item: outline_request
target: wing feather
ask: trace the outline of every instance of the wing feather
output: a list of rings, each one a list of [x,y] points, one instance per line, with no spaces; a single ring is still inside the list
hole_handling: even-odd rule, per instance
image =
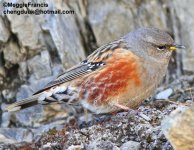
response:
[[[37,94],[43,91],[59,84],[67,82],[72,80],[89,73],[96,70],[97,69],[98,69],[103,66],[100,64],[105,64],[101,62],[97,62],[95,63],[89,63],[81,64],[75,67],[71,68],[62,74],[58,76],[55,80],[48,83],[44,88],[40,90],[33,94]]]
[[[62,74],[57,77],[54,81],[52,81],[49,83],[42,89],[35,93],[33,94],[37,94],[43,91],[59,84],[67,82],[75,79],[92,72],[103,67],[105,64],[105,60],[109,57],[111,56],[115,49],[120,48],[126,48],[127,46],[124,39],[122,38],[119,40],[117,40],[103,46],[94,51],[91,55],[89,55],[87,59],[83,61],[78,65],[69,69]]]

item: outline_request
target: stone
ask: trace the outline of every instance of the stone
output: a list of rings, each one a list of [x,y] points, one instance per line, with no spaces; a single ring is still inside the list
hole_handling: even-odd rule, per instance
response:
[[[17,141],[16,140],[7,138],[6,136],[0,133],[0,148],[4,149],[3,148],[6,146],[4,145],[1,146],[1,144],[9,144],[7,143],[11,144],[15,144]]]
[[[25,81],[27,78],[28,73],[28,69],[27,62],[25,61],[23,61],[19,63],[19,67],[18,72],[20,79],[20,80]]]
[[[32,142],[33,138],[34,140],[38,140],[34,138],[41,136],[44,133],[54,129],[55,130],[62,130],[64,127],[64,122],[65,124],[66,120],[61,120],[55,121],[51,123],[49,123],[45,125],[38,126],[37,123],[32,124],[37,128],[33,128],[29,127],[32,125],[23,123],[23,125],[29,126],[28,127],[28,129],[22,128],[9,128],[7,127],[7,123],[11,123],[9,122],[4,120],[6,116],[9,116],[14,114],[8,113],[7,112],[2,114],[5,116],[3,119],[3,121],[5,121],[5,123],[1,124],[0,133],[0,145],[1,143],[10,144],[14,144],[22,142]]]
[[[18,128],[0,128],[0,142],[7,144],[17,143],[20,142],[32,142],[33,134],[31,130],[30,129]]]
[[[41,27],[39,23],[41,23],[42,19],[41,20],[41,15],[39,16],[28,14],[19,15],[15,14],[8,14],[6,15],[10,23],[12,32],[15,34],[19,41],[21,46],[24,47],[28,47],[28,53],[34,53],[31,55],[33,55],[38,52],[39,52],[41,47],[44,46],[44,42],[42,38]],[[21,0],[17,0],[13,3],[23,3],[23,1]],[[19,9],[17,8],[13,8],[13,10],[15,9]]]
[[[14,98],[15,94],[15,91],[9,91],[8,89],[4,89],[3,91],[2,89],[2,95],[4,99],[8,102],[12,102],[10,101]]]
[[[22,85],[19,89],[16,96],[16,99],[19,100],[26,98],[32,95],[33,93],[33,92],[29,85]]]
[[[136,24],[141,27],[142,26],[150,27],[155,27],[168,31],[170,30],[167,25],[166,18],[167,20],[167,14],[164,5],[165,7],[165,4],[161,4],[159,1],[149,0],[144,0],[146,1],[139,3],[137,1],[135,7],[131,7],[129,8],[133,11],[131,12],[135,12],[134,17],[137,17],[134,20],[135,24]],[[153,11],[150,11],[151,10]]]
[[[133,141],[129,141],[125,143],[120,147],[120,150],[140,150],[140,143],[138,142]]]
[[[108,140],[104,141],[104,140],[95,139],[97,140],[93,140],[88,146],[87,149],[90,150],[88,149],[99,150],[106,150],[110,149],[115,150],[119,150],[119,148],[112,142]]]
[[[10,113],[6,112],[4,112],[3,114],[2,112],[1,121],[2,119],[0,126],[2,128],[4,128],[9,127],[12,115]],[[5,106],[1,106],[1,109],[6,108],[5,107]],[[3,107],[3,108],[2,108],[2,107]]]
[[[88,15],[89,23],[90,23],[96,39],[99,46],[111,41],[119,37],[128,32],[134,28],[134,24],[131,22],[133,19],[133,15],[130,9],[123,4],[119,5],[119,1],[103,0],[100,1],[96,0],[91,0],[93,1],[88,1]]]
[[[40,123],[44,114],[43,113],[43,109],[41,105],[37,105],[33,107],[32,107],[19,111],[14,114],[15,116],[15,121],[20,124],[24,126],[26,126],[31,127],[37,125],[35,126],[39,126],[42,124]]]
[[[67,14],[62,16],[60,15],[47,15],[45,18],[45,24],[43,24],[43,30],[44,30],[50,33],[52,40],[56,47],[57,52],[61,62],[66,69],[78,63],[85,58],[85,55],[83,46],[81,42],[81,36],[79,32],[79,30],[76,23],[76,19],[74,15],[72,14]],[[53,2],[49,5],[53,5],[53,9],[70,10],[71,10],[67,5],[66,3],[63,3],[63,5],[60,5],[56,3]]]
[[[181,1],[183,0],[175,0],[177,1],[173,1],[171,6],[173,7],[171,11],[171,13],[173,17],[174,24],[175,38],[177,43],[179,43],[183,44],[186,48],[186,50],[180,51],[178,51],[179,55],[183,55],[182,56],[183,69],[187,71],[192,71],[193,73],[194,67],[194,40],[193,42],[194,36],[194,29],[193,31],[194,21],[193,19],[194,15],[194,9],[193,0]],[[178,23],[179,25],[179,26],[177,25]]]
[[[169,115],[171,116],[166,117],[162,122],[162,130],[167,139],[168,139],[174,148],[174,149],[179,150],[190,150],[194,149],[194,108],[193,106],[189,107],[185,106],[180,106]]]
[[[40,55],[41,56],[36,56],[29,60],[28,61],[28,68],[30,72],[30,73],[35,75],[36,79],[39,79],[44,77],[51,76],[52,74],[51,65],[51,61],[50,56],[48,52],[49,51],[42,51]]]
[[[0,34],[1,32],[0,37],[0,42],[4,42],[3,43],[7,42],[8,39],[10,35],[10,32],[6,26],[3,20],[2,16],[0,16]]]
[[[62,118],[65,113],[65,111],[59,107],[55,110],[55,105],[47,106],[45,106],[44,105],[45,109],[40,105],[38,105],[33,107],[25,109],[16,113],[14,113],[15,122],[19,122],[21,125],[26,126],[40,126],[42,122],[48,122],[48,120],[53,118],[53,116],[55,116],[60,115]],[[42,88],[52,80],[54,80],[62,70],[62,65],[55,65],[50,69],[52,69],[51,71],[53,72],[52,76],[44,77],[40,79],[37,80],[33,73],[29,78],[29,84],[25,84],[20,87],[17,93],[16,97],[17,101],[29,97]],[[48,107],[51,109],[46,109]]]
[[[156,98],[156,99],[160,100],[164,99],[162,100],[166,100],[172,95],[173,91],[171,88],[167,88],[169,89],[166,89],[160,92],[155,96]]]
[[[84,148],[84,146],[82,145],[72,145],[70,146],[69,146],[67,150],[80,150]]]
[[[167,30],[166,15],[165,10],[158,1],[151,1],[151,2],[148,0],[141,3],[139,3],[135,1],[128,1],[126,0],[120,1],[105,0],[97,1],[99,0],[95,0],[91,1],[88,1],[88,16],[89,22],[91,26],[98,44],[100,46],[118,38],[122,36],[135,28],[143,26],[151,26]],[[154,11],[149,11],[152,10]]]
[[[3,49],[4,58],[5,62],[5,66],[8,68],[12,67],[13,64],[17,64],[18,63],[22,60],[24,56],[22,52],[21,53],[19,46],[18,48],[18,44],[14,41],[13,40],[9,41],[2,49]]]

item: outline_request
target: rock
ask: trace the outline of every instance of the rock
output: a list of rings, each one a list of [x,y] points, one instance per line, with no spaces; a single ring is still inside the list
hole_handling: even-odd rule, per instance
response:
[[[174,149],[179,150],[190,150],[194,149],[194,107],[192,106],[193,107],[180,106],[167,117],[162,121],[162,128],[163,132],[174,148]]]
[[[22,85],[18,91],[16,97],[17,100],[20,100],[28,97],[32,95],[33,93],[33,92],[29,85]]]
[[[1,144],[9,144],[7,143],[11,144],[14,144],[18,142],[16,140],[7,138],[6,136],[0,133],[0,148],[4,149],[3,148],[6,146],[4,145],[1,146]]]
[[[102,1],[94,0],[92,1],[88,1],[88,13],[89,23],[90,23],[96,39],[99,46],[116,39],[122,36],[135,28],[139,26],[155,26],[155,27],[167,30],[166,15],[165,10],[158,1],[151,1],[151,2],[148,0],[143,2],[129,1],[126,0],[122,1],[100,0]],[[154,13],[150,12],[150,10],[154,10]]]
[[[32,142],[33,134],[31,130],[30,129],[18,128],[0,128],[0,142],[7,144],[17,143],[22,142]]]
[[[72,145],[76,146],[77,145],[81,145],[81,143],[84,143],[84,149],[104,150],[109,149],[119,150],[123,147],[123,149],[128,146],[132,146],[132,145],[136,148],[143,149],[165,149],[172,150],[172,146],[168,143],[165,137],[161,131],[160,124],[161,118],[167,113],[171,110],[166,104],[162,108],[160,104],[159,110],[156,109],[152,106],[157,106],[156,105],[161,102],[155,101],[155,104],[151,106],[146,106],[148,107],[142,106],[139,112],[147,115],[152,121],[148,121],[137,115],[130,115],[126,112],[112,116],[110,120],[106,121],[102,121],[101,123],[90,125],[81,129],[73,126],[78,123],[70,124],[66,124],[62,131],[57,131],[53,136],[48,133],[44,134],[40,140],[43,143],[51,143],[48,145],[59,145],[63,147],[67,148]],[[138,140],[140,142],[133,143]],[[127,143],[132,144],[127,146]],[[123,145],[125,142],[124,146]]]
[[[125,143],[120,147],[120,150],[139,150],[140,148],[140,143],[138,142],[133,141],[129,141]]]
[[[25,81],[27,78],[28,73],[28,69],[27,66],[28,68],[27,63],[26,61],[23,61],[19,63],[19,66],[18,73],[21,81]]]
[[[13,99],[15,95],[15,91],[9,91],[8,89],[4,89],[3,91],[2,89],[2,95],[4,99],[6,99],[7,102],[9,102]]]
[[[123,4],[118,1],[104,0],[99,1],[97,0],[91,0],[93,1],[88,1],[88,18],[97,41],[97,43],[99,46],[111,41],[119,37],[128,32],[134,28],[134,24],[131,22],[133,19],[133,15],[130,9]]]
[[[169,88],[165,90],[160,92],[155,96],[157,98],[155,99],[162,100],[162,99],[166,100],[172,95],[173,91],[171,88]]]
[[[44,42],[42,38],[42,33],[40,24],[44,19],[42,21],[42,16],[27,14],[20,15],[14,14],[8,14],[6,15],[10,23],[11,27],[11,31],[15,34],[17,39],[19,40],[21,48],[22,47],[28,47],[28,54],[29,52],[31,57],[32,56],[41,50],[40,48],[44,46]],[[20,0],[16,0],[15,2],[11,1],[9,2],[16,3],[21,3],[24,1]],[[20,8],[12,8],[12,10],[23,10]]]
[[[184,70],[191,71],[193,72],[194,68],[194,40],[193,42],[194,36],[194,29],[193,31],[194,21],[193,19],[194,15],[194,9],[193,0],[181,1],[183,0],[175,0],[177,1],[173,1],[171,6],[173,7],[171,11],[172,17],[173,15],[174,24],[175,38],[177,43],[180,43],[186,46],[186,50],[179,52],[178,50],[179,55],[182,54],[183,59],[182,57],[183,68]],[[176,25],[179,24],[179,26]]]
[[[84,146],[82,145],[72,145],[70,146],[69,146],[67,150],[80,150],[84,148]]]
[[[6,26],[1,16],[0,17],[0,34],[1,32],[0,37],[0,42],[5,42],[3,43],[7,42],[8,39],[10,35],[10,32]]]
[[[7,68],[11,68],[13,64],[16,64],[20,62],[20,60],[21,62],[24,56],[23,53],[22,54],[19,48],[17,43],[12,40],[10,40],[3,48],[4,59],[5,61],[5,65]]]
[[[33,126],[39,126],[41,125],[40,121],[42,118],[44,114],[43,113],[43,109],[41,105],[36,105],[36,106],[22,110],[15,113],[13,118],[15,118],[15,122],[19,123],[20,125],[32,127]]]
[[[59,115],[63,118],[65,113],[66,115],[66,111],[55,105],[47,106],[42,107],[41,105],[37,105],[30,108],[28,108],[13,114],[12,118],[16,119],[13,121],[16,122],[17,122],[23,126],[39,126],[42,124],[40,123],[47,122],[47,124],[49,120],[53,119],[53,117]],[[54,80],[62,70],[62,65],[57,65],[53,64],[52,70],[53,74],[52,76],[44,77],[38,80],[37,79],[33,73],[29,78],[29,85],[25,84],[20,87],[16,96],[17,101],[29,97],[34,93],[42,88],[52,80]],[[37,58],[36,62],[31,62],[34,63],[42,63],[40,59],[38,60]],[[51,109],[47,109],[48,106]],[[48,65],[48,64],[49,63],[45,64]],[[42,66],[44,66],[43,63]],[[57,107],[57,109],[54,108]]]
[[[101,140],[96,140],[92,141],[88,146],[87,149],[90,150],[90,149],[95,150],[107,150],[111,149],[112,150],[119,150],[119,148],[112,142],[108,140],[105,141]]]
[[[69,68],[73,65],[78,63],[85,58],[84,50],[83,46],[81,42],[81,38],[78,27],[77,27],[75,15],[71,14],[67,14],[62,17],[60,16],[62,15],[47,15],[45,18],[45,24],[42,25],[43,29],[44,30],[50,33],[52,39],[54,44],[56,47],[57,52],[60,59],[65,68]],[[63,3],[63,5],[56,3],[53,2],[49,4],[54,7],[51,9],[70,10],[71,10],[67,5],[66,3]]]
[[[0,126],[3,128],[9,127],[11,121],[11,117],[12,117],[10,113],[6,112],[4,112],[3,114],[2,112],[1,121],[2,119]],[[4,108],[7,106],[1,106],[2,111],[3,109]]]
[[[52,74],[51,66],[51,62],[50,57],[48,51],[42,51],[40,56],[36,56],[29,60],[28,61],[28,68],[30,72],[30,73],[35,75],[36,79],[39,79],[44,77],[51,76]]]
[[[168,17],[167,15],[165,6],[168,4],[165,1],[162,5],[159,1],[153,1],[155,0],[149,1],[151,0],[146,0],[143,2],[135,2],[135,7],[131,7],[129,8],[133,11],[131,12],[135,12],[134,17],[136,17],[136,19],[134,19],[135,24],[136,24],[141,27],[142,26],[149,26],[156,27],[167,31],[171,31],[170,30],[167,25],[170,21],[167,22],[166,20]],[[156,13],[151,13],[154,12]],[[151,10],[153,11],[150,11]]]
[[[46,132],[50,132],[58,130],[62,130],[64,126],[63,123],[64,125],[65,120],[60,120],[62,121],[56,121],[49,124],[43,125],[37,128],[30,128],[28,125],[28,129],[22,128],[7,128],[2,126],[2,128],[0,128],[0,145],[1,143],[8,144],[16,144],[22,142],[32,142],[33,138],[36,142],[37,139],[36,138],[41,136],[42,134]]]

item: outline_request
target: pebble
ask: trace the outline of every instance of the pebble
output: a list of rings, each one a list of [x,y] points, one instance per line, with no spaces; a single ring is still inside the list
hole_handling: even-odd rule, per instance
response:
[[[140,148],[140,143],[135,141],[129,141],[125,143],[120,147],[120,150],[139,150]]]
[[[166,100],[172,95],[173,91],[171,88],[169,88],[165,90],[160,92],[156,95],[156,99],[162,99]]]

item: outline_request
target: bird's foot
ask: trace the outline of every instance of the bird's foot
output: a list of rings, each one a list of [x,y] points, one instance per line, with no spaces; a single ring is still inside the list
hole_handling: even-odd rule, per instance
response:
[[[114,106],[118,107],[127,112],[129,112],[125,114],[127,115],[138,115],[139,113],[139,111],[137,110],[132,109],[126,106],[119,104],[114,104]]]

